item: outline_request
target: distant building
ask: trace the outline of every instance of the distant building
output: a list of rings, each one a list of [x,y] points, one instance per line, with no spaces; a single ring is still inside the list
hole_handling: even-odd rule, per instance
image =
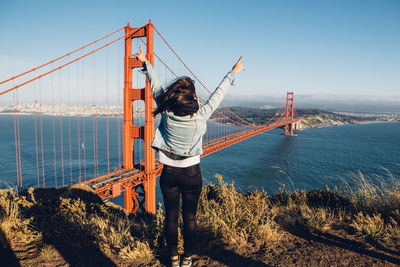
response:
[[[293,125],[293,130],[301,130],[302,126],[300,122],[294,122]]]

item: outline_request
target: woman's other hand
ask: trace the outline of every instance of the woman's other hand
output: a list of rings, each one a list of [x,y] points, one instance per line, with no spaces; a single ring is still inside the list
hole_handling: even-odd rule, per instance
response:
[[[137,58],[139,61],[144,62],[147,60],[147,59],[144,53],[143,53],[141,45],[139,43],[139,51],[140,49],[139,53],[134,54],[133,56]]]
[[[238,73],[244,70],[245,70],[245,69],[241,63],[240,63],[242,59],[242,55],[240,58],[234,66],[233,65],[232,72]]]

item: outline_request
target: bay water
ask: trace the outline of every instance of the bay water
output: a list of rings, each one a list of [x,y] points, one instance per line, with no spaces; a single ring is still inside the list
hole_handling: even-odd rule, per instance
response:
[[[283,129],[275,129],[243,141],[203,158],[201,164],[203,184],[217,183],[215,175],[220,174],[228,184],[234,182],[235,187],[240,191],[264,190],[271,195],[283,187],[290,191],[301,189],[306,191],[319,188],[353,186],[355,177],[362,174],[372,181],[378,183],[393,176],[400,180],[400,122],[387,122],[385,123],[356,124],[308,129],[298,132],[296,136],[283,136]],[[23,187],[43,186],[41,151],[41,135],[43,135],[44,167],[47,187],[55,186],[54,176],[57,175],[57,187],[62,185],[61,175],[64,169],[65,185],[79,182],[79,176],[83,179],[85,169],[87,177],[108,172],[106,146],[104,145],[107,141],[106,118],[97,118],[97,142],[101,144],[98,151],[93,150],[90,145],[94,127],[91,118],[79,118],[86,121],[86,149],[83,140],[77,140],[77,118],[63,118],[63,132],[59,130],[60,119],[54,119],[55,131],[53,136],[53,117],[42,116],[42,125],[40,129],[40,119],[36,120],[36,131],[38,138],[39,151],[36,157],[35,124],[33,115],[19,116],[20,126],[21,152]],[[14,115],[0,115],[0,188],[11,187],[17,185]],[[109,125],[110,169],[114,170],[122,159],[118,155],[118,119],[110,118]],[[54,139],[59,152],[60,140],[64,140],[64,149],[63,158],[65,166],[61,168],[61,154],[56,154],[57,166],[57,173],[53,175],[54,169]],[[69,157],[69,127],[72,133],[72,143],[73,161]],[[157,202],[162,202],[161,193],[157,184]],[[123,205],[123,196],[110,201]],[[86,167],[84,170],[83,150],[85,150]],[[81,151],[81,162],[74,157]],[[37,156],[39,160],[39,180],[37,173]],[[209,129],[219,126],[211,123]],[[81,165],[80,174],[78,169],[79,161]],[[98,159],[98,168],[94,163]],[[70,164],[73,170],[71,176]]]

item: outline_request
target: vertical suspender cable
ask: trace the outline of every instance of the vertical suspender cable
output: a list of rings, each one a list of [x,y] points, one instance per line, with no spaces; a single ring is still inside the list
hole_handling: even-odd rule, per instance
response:
[[[17,78],[34,71],[45,66],[57,61],[65,57],[68,57],[76,52],[81,50],[110,36],[120,31],[125,28],[125,26],[121,28],[96,40],[88,44],[77,49],[62,56],[48,62],[30,70],[13,77],[10,78],[1,82],[0,83],[1,84],[5,83],[11,80],[15,80]]]
[[[18,149],[19,167],[19,183],[22,188],[22,174],[21,157],[21,149],[20,132],[19,118],[18,101],[19,103],[18,94],[18,90],[16,91],[17,111],[17,133],[18,145]]]
[[[108,174],[110,171],[110,167],[109,150],[109,105],[108,107],[109,103],[108,86],[108,65],[108,46],[106,49],[106,112],[107,130],[107,160]]]
[[[220,132],[221,138],[224,137],[224,130],[223,117],[221,116],[219,116],[220,124]],[[222,116],[224,112],[224,109],[222,109],[221,114]]]
[[[63,112],[62,101],[61,78],[61,71],[59,74],[59,92],[60,96],[59,96],[60,114],[60,136],[61,154],[62,172],[62,182],[63,188],[65,185],[64,172],[63,149],[63,129],[62,120]]]
[[[220,138],[222,136],[220,124],[220,117],[217,113],[217,122],[218,130],[218,134],[217,138]]]
[[[226,135],[226,131],[227,129],[226,122],[223,118],[223,131],[225,137]]]
[[[40,118],[41,136],[41,147],[42,165],[42,184],[44,188],[45,186],[45,174],[44,161],[44,157],[43,140],[43,130],[42,113],[42,102],[41,85],[41,80],[39,80],[39,89],[40,107]]]
[[[223,117],[221,115],[220,119],[221,127],[221,137],[224,137],[225,135],[225,126]],[[222,115],[224,115],[224,113],[225,109],[222,110]]]
[[[95,159],[95,169],[96,175],[97,177],[99,175],[98,170],[98,144],[97,125],[97,118],[96,114],[94,120],[95,126],[94,124],[95,141],[95,145],[94,143],[95,149],[94,153]],[[96,64],[96,54],[94,54],[94,83],[95,93],[94,97],[95,105],[97,105],[97,97],[96,99],[97,93],[97,85]]]
[[[99,117],[95,116],[95,130],[94,128],[95,134],[95,166],[96,176],[100,175],[99,174],[98,167],[98,123],[97,125],[98,118]],[[97,97],[96,99],[97,91],[97,86],[96,65],[96,54],[94,54],[94,78],[95,98],[95,105],[97,105]]]
[[[121,108],[120,91],[122,87],[120,83],[121,82],[120,78],[121,72],[121,65],[120,67],[121,62],[120,58],[121,54],[121,41],[119,41],[118,44],[118,71],[117,75],[118,75],[117,81],[117,85],[118,103],[117,107],[118,117],[118,169],[121,169],[121,142],[120,138],[121,130],[120,132],[121,122],[120,124],[121,118],[121,111],[120,113]]]
[[[15,143],[16,161],[17,179],[17,186],[19,186],[19,166],[18,147],[17,130],[17,118],[16,120],[17,112],[17,104],[16,99],[17,99],[16,95],[16,91],[14,91],[14,125]]]
[[[99,166],[98,159],[98,119],[96,116],[95,120],[95,124],[96,130],[95,128],[96,136],[96,146],[95,144],[96,148],[96,170],[97,176],[99,175],[99,171],[98,166]]]
[[[140,171],[142,168],[142,143],[143,137],[142,132],[144,131],[140,131],[139,134],[139,140],[138,138],[139,146],[139,165]],[[139,118],[141,116],[138,111],[138,105],[136,105],[136,118],[138,125],[139,123],[141,127],[143,124]],[[139,88],[139,73],[137,70],[137,77],[136,81],[137,85],[136,88]],[[145,120],[145,118],[142,119]],[[146,79],[145,77],[144,80]],[[144,155],[144,150],[143,153]],[[145,81],[144,82],[145,84]],[[142,83],[143,85],[143,82]]]
[[[83,140],[82,147],[84,156],[83,160],[84,166],[84,178],[86,181],[86,152],[85,133],[85,126],[86,110],[84,94],[85,90],[84,67],[84,59],[82,59],[82,99],[82,103],[84,114],[82,118],[82,122]]]
[[[70,93],[70,89],[71,91],[70,82],[70,66],[68,66],[68,108],[70,113],[68,117],[69,138],[69,148],[70,166],[70,175],[71,185],[73,184],[72,167],[72,156],[71,137],[71,118],[72,112],[71,112]]]
[[[40,178],[39,171],[39,166],[38,151],[38,147],[37,124],[37,106],[36,87],[36,82],[34,82],[34,112],[35,130],[35,144],[36,160],[37,178],[37,187],[41,186],[40,185],[40,181],[39,176]],[[35,73],[33,70],[33,75],[34,77]]]
[[[52,74],[52,84],[51,88],[52,92],[52,108],[53,114],[52,118],[53,126],[53,146],[54,160],[54,164],[55,182],[55,188],[57,188],[57,172],[56,155],[55,137],[55,119],[56,113],[54,103],[54,90],[55,92],[54,85],[54,74]]]
[[[95,142],[95,59],[94,61],[95,53],[92,57],[92,123],[93,147],[93,174],[94,176],[92,177],[96,177],[96,158],[95,153],[96,149]]]
[[[229,123],[225,117],[225,125],[226,131],[225,129],[226,134],[224,135],[228,136],[229,134],[229,127],[228,123]],[[224,114],[226,115],[230,114],[228,113]]]
[[[78,152],[79,170],[79,184],[81,181],[81,176],[82,178],[81,171],[81,166],[80,149],[81,144],[80,141],[80,110],[79,93],[79,64],[77,64],[77,90],[78,114],[77,126],[78,138]]]

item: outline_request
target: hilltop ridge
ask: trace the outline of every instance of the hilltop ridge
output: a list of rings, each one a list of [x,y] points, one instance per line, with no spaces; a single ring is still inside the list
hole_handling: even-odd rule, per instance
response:
[[[318,109],[297,108],[295,111],[295,117],[300,120],[301,125],[301,129],[322,127],[327,126],[333,126],[347,124],[374,122],[395,121],[400,121],[400,114],[382,113],[375,114],[357,113],[335,112],[326,111]],[[260,108],[238,107],[229,107],[235,114],[249,122],[257,125],[266,123],[276,114],[278,110],[277,108],[269,109]]]

